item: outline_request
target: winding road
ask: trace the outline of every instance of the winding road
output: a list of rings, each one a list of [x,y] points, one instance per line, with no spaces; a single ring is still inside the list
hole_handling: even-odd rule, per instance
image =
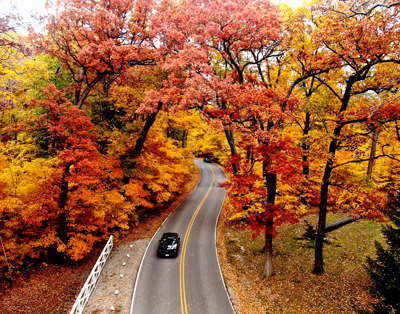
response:
[[[199,184],[192,192],[175,210],[167,219],[155,235],[146,250],[138,274],[132,300],[130,314],[187,314],[191,313],[210,314],[235,313],[227,292],[220,269],[216,249],[216,226],[218,218],[225,196],[225,189],[217,187],[219,183],[225,181],[226,177],[221,168],[213,164],[208,164],[196,159],[195,164],[201,169],[201,178]],[[166,259],[157,257],[158,241],[164,232],[179,232],[181,240],[178,258]]]

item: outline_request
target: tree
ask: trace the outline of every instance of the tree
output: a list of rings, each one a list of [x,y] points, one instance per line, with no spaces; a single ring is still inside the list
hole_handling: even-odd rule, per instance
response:
[[[92,102],[92,106],[99,104],[103,107],[111,107],[117,89],[130,87],[136,94],[149,92],[150,89],[161,90],[165,75],[154,66],[164,57],[156,47],[158,44],[156,39],[157,29],[152,21],[157,13],[159,4],[151,1],[130,1],[124,0],[100,1],[85,1],[66,0],[57,3],[54,14],[49,14],[47,18],[46,33],[42,35],[33,34],[34,43],[39,49],[59,59],[65,69],[69,71],[73,82],[65,91],[67,95],[73,99],[73,104],[78,108],[82,108],[90,95],[97,93],[101,100]],[[128,147],[122,161],[125,168],[124,175],[122,180],[124,184],[128,184],[137,161],[141,154],[148,134],[163,106],[168,106],[166,102],[160,100],[154,105],[149,105],[137,112],[133,112],[138,109],[137,98],[143,102],[145,97],[133,97],[133,102],[126,105],[134,107],[126,110],[134,113],[131,117],[138,125],[141,121],[141,130],[135,138],[135,142]],[[120,114],[125,114],[123,109]]]
[[[21,23],[19,15],[7,12],[2,12],[0,16],[0,109],[1,113],[0,132],[0,142],[2,141],[3,133],[3,129],[5,126],[5,118],[6,112],[11,110],[9,109],[15,105],[15,94],[19,93],[21,89],[21,84],[14,78],[18,77],[17,69],[21,69],[21,65],[24,55],[28,55],[29,51],[23,41],[21,37],[16,30]]]
[[[396,0],[386,1],[381,2],[369,1],[366,2],[361,0],[355,0],[350,7],[347,12],[338,11],[334,9],[333,11],[338,12],[342,14],[346,17],[363,16],[367,16],[374,12],[372,11],[378,10],[382,8],[384,8],[388,9],[396,6],[400,6],[400,2]],[[342,2],[347,1],[345,0],[341,0]]]
[[[269,90],[262,69],[265,62],[275,54],[280,41],[280,25],[277,8],[267,1],[188,1],[182,11],[175,15],[172,10],[166,13],[171,24],[165,32],[166,42],[172,42],[173,30],[180,30],[183,38],[191,38],[182,42],[177,58],[189,69],[187,84],[192,86],[182,94],[204,105],[203,114],[224,131],[231,151],[232,173],[231,182],[226,185],[232,196],[236,195],[238,211],[251,207],[252,203],[244,205],[243,200],[250,200],[241,193],[234,193],[236,186],[246,187],[249,193],[256,179],[251,171],[253,167],[252,163],[241,162],[242,157],[238,147],[248,155],[256,156],[252,162],[264,163],[262,173],[264,185],[259,193],[255,193],[259,198],[256,206],[266,215],[256,225],[265,231],[266,245],[266,256],[265,277],[271,277],[273,273],[272,262],[272,235],[274,231],[273,220],[275,216],[275,203],[277,172],[278,167],[275,162],[280,159],[273,156],[279,148],[287,147],[277,138],[280,120],[289,113],[283,113],[286,104],[280,95]],[[196,21],[189,17],[185,23],[185,16],[195,17]],[[239,195],[244,198],[240,202]],[[255,217],[260,217],[260,211]]]
[[[400,201],[397,190],[390,198],[391,211],[389,216],[392,223],[382,227],[382,232],[386,241],[387,246],[383,246],[376,240],[375,245],[377,254],[376,258],[367,257],[367,263],[365,267],[375,286],[369,288],[370,294],[378,300],[376,303],[372,304],[374,310],[370,313],[398,313],[400,310],[400,302],[399,298],[400,290],[400,213],[399,209]]]
[[[397,56],[398,46],[391,44],[395,42],[399,31],[397,24],[389,22],[398,19],[399,10],[384,10],[369,17],[356,17],[343,19],[340,15],[326,10],[317,22],[318,28],[317,35],[324,47],[325,52],[328,59],[336,58],[337,62],[341,63],[341,76],[336,77],[336,81],[331,81],[335,72],[324,75],[320,75],[316,78],[328,89],[337,100],[338,108],[333,111],[335,118],[327,150],[328,156],[324,168],[320,193],[320,206],[317,238],[313,273],[318,274],[323,273],[323,262],[322,251],[326,219],[329,189],[331,185],[335,169],[342,165],[348,164],[348,162],[339,163],[337,159],[337,152],[346,142],[344,135],[351,125],[365,123],[390,121],[398,113],[393,106],[396,102],[396,98],[390,92],[395,90],[399,82],[396,76],[388,75],[387,66],[396,67],[400,63]],[[371,106],[368,102],[363,105],[361,101],[367,98],[370,92],[379,96],[385,95],[382,101],[375,106]],[[343,3],[341,12],[352,5],[349,3]]]
[[[153,35],[149,25],[149,20],[151,16],[153,3],[149,1],[143,1],[139,0],[135,2],[124,0],[100,1],[84,1],[66,0],[58,2],[54,13],[47,16],[48,23],[46,27],[47,33],[43,35],[32,34],[36,47],[45,52],[58,58],[66,69],[70,71],[74,83],[71,85],[74,99],[73,104],[80,109],[95,86],[102,82],[104,86],[109,85],[130,66],[147,65],[155,63],[151,45]]]
[[[98,239],[94,234],[98,229],[98,222],[94,217],[92,209],[83,205],[90,196],[91,186],[99,182],[97,177],[100,173],[97,163],[99,156],[89,132],[91,125],[83,111],[74,107],[54,86],[50,86],[46,99],[42,103],[42,115],[28,118],[24,125],[20,123],[14,126],[20,129],[17,140],[8,142],[6,146],[2,151],[2,156],[7,158],[3,166],[8,167],[9,171],[2,171],[2,182],[8,182],[6,175],[11,175],[11,184],[6,184],[3,188],[3,193],[7,196],[1,201],[2,231],[6,248],[15,264],[22,264],[22,260],[28,256],[32,258],[37,258],[52,250],[55,259],[57,252],[76,260],[80,258],[90,251],[94,242]],[[46,159],[36,157],[37,149],[34,144],[34,139],[27,134],[38,132],[44,135],[52,158]],[[85,221],[87,225],[93,224],[84,230]]]
[[[9,59],[17,52],[23,52],[27,53],[29,51],[26,46],[21,39],[17,32],[17,28],[22,24],[19,14],[4,11],[0,14],[0,51],[1,49],[0,58],[0,65],[5,66],[9,63]],[[11,9],[17,10],[11,4]]]

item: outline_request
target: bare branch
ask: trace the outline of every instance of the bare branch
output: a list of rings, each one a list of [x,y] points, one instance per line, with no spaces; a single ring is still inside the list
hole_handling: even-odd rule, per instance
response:
[[[335,165],[330,168],[334,169],[340,167],[344,165],[355,163],[359,163],[368,161],[375,160],[380,158],[384,158],[385,157],[393,160],[400,161],[400,159],[393,157],[396,155],[389,155],[386,154],[382,155],[376,156],[372,158],[367,158],[363,159],[353,160],[343,163]]]

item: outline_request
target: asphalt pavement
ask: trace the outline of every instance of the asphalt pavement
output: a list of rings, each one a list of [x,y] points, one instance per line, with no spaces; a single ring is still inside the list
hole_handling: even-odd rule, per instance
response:
[[[144,255],[138,274],[132,300],[131,314],[148,314],[152,313],[165,314],[187,314],[191,313],[210,314],[235,313],[228,295],[219,266],[216,248],[216,226],[218,218],[225,196],[225,189],[218,187],[218,184],[226,179],[223,169],[214,164],[195,159],[195,164],[201,169],[201,178],[199,184],[192,192],[175,210],[166,220],[151,241]],[[164,232],[178,232],[181,239],[178,258],[159,258],[157,254],[158,242]]]

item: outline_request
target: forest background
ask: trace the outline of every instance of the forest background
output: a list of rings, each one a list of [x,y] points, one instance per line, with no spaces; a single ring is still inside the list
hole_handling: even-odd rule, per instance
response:
[[[344,212],[357,219],[385,220],[388,200],[398,193],[399,159],[399,92],[400,72],[399,21],[400,5],[395,1],[309,1],[295,9],[283,4],[278,6],[263,0],[197,1],[144,1],[110,0],[88,1],[62,0],[48,6],[50,14],[41,18],[45,27],[22,36],[16,30],[22,22],[16,14],[4,14],[0,20],[0,225],[3,252],[0,257],[0,269],[3,277],[10,279],[22,269],[39,261],[58,262],[83,259],[98,242],[113,234],[117,239],[136,226],[146,211],[155,211],[171,201],[181,190],[192,170],[194,156],[211,156],[226,168],[229,180],[225,183],[232,220],[242,221],[258,235],[265,234],[265,262],[263,275],[269,278],[274,274],[272,259],[272,242],[277,227],[287,222],[293,223],[311,212],[318,214],[313,274],[324,273],[323,250],[327,212]]]

